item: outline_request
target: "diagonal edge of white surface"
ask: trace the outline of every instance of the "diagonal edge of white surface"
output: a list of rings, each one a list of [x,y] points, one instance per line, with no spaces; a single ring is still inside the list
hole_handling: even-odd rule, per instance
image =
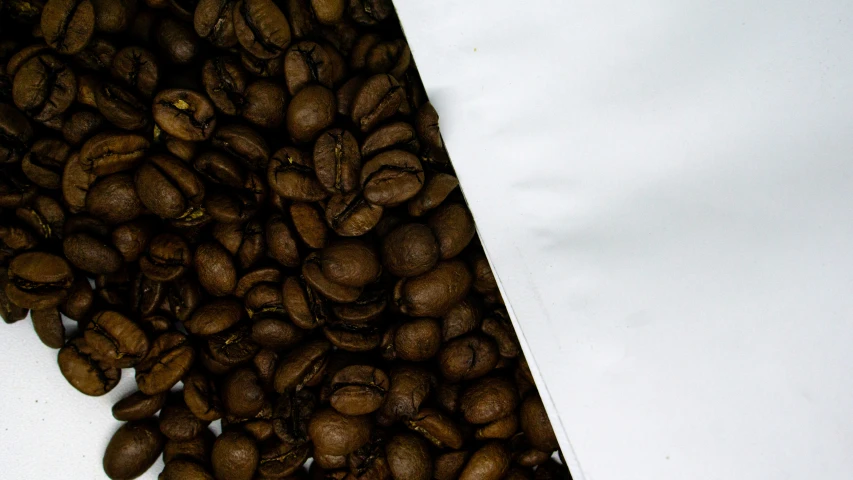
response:
[[[525,4],[503,0],[433,1],[396,0],[398,12],[428,92],[441,117],[443,134],[491,261],[514,312],[516,326],[554,404],[548,406],[556,428],[568,434],[560,439],[575,477],[599,480],[742,478],[850,478],[853,442],[853,352],[853,301],[848,290],[853,279],[853,114],[853,87],[853,3],[838,1],[760,3],[688,0],[566,2],[545,0]]]

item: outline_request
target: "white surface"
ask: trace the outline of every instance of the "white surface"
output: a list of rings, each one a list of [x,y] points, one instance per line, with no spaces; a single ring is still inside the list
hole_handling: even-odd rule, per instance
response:
[[[676,0],[624,1],[397,0],[398,10],[427,89],[440,114],[443,134],[486,246],[554,405],[570,442],[562,439],[576,479],[849,479],[853,470],[853,321],[853,255],[853,60],[853,5],[849,1],[767,2]]]

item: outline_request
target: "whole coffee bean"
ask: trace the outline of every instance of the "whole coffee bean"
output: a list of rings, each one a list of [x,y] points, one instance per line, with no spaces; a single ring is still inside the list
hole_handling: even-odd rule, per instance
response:
[[[559,447],[557,440],[541,399],[539,395],[535,393],[525,398],[521,405],[520,412],[520,419],[521,427],[530,444],[535,448],[541,451],[550,452],[555,450]]]
[[[241,320],[245,317],[245,311],[239,303],[233,299],[227,298],[225,299],[218,299],[197,308],[190,319],[184,322],[187,331],[195,335],[207,336],[219,333],[231,327]]]
[[[426,443],[422,438],[411,434],[398,434],[391,438],[386,447],[386,456],[393,478],[398,479],[431,480],[433,473],[433,462]]]
[[[463,435],[461,429],[447,416],[438,410],[430,408],[423,408],[414,416],[406,422],[406,426],[412,430],[420,434],[426,439],[439,448],[449,447],[455,449],[461,448],[463,441]]]
[[[507,416],[515,410],[519,403],[517,391],[513,382],[501,377],[486,377],[476,381],[466,388],[461,397],[460,407],[466,421],[473,424],[482,424],[489,423]]]
[[[206,180],[217,184],[234,188],[241,188],[245,180],[245,176],[244,167],[237,160],[226,154],[216,151],[208,151],[200,154],[193,161],[193,168]]]
[[[361,296],[352,303],[335,305],[332,306],[332,311],[339,320],[353,324],[367,324],[380,317],[387,307],[387,294],[384,289],[375,285],[366,287]]]
[[[188,441],[198,436],[206,427],[206,423],[197,417],[181,402],[164,406],[159,415],[159,429],[168,439],[176,441]]]
[[[503,444],[494,442],[487,444],[476,451],[472,455],[465,466],[459,477],[460,480],[500,480],[509,468],[509,452]]]
[[[265,170],[269,161],[270,152],[267,144],[263,137],[254,129],[245,125],[231,124],[220,127],[215,133],[212,140],[213,146],[228,153],[253,170]]]
[[[232,13],[235,1],[230,0],[200,0],[195,7],[193,22],[195,31],[198,35],[219,48],[230,48],[235,46],[238,42],[235,32]]]
[[[63,226],[65,222],[65,213],[60,203],[52,198],[44,195],[37,195],[30,201],[29,205],[18,207],[15,212],[16,217],[29,227],[33,233],[46,239],[55,240],[61,239],[63,234]]]
[[[13,163],[19,162],[23,157],[27,151],[33,136],[33,130],[27,118],[11,105],[0,103],[0,164]]]
[[[245,91],[245,103],[242,110],[242,117],[248,121],[263,128],[277,128],[283,123],[287,104],[287,93],[281,85],[269,80],[259,80],[248,85]]]
[[[145,251],[150,240],[153,236],[155,226],[147,219],[139,219],[117,226],[112,233],[112,243],[122,256],[125,262],[135,262]]]
[[[382,37],[377,33],[368,33],[359,37],[353,46],[349,59],[351,68],[355,70],[365,70],[367,66],[366,63],[368,53],[378,44],[382,41]]]
[[[117,173],[103,178],[94,183],[89,189],[86,199],[86,205],[89,213],[111,224],[123,223],[133,220],[142,213],[143,207],[134,184],[133,177],[126,173]]]
[[[205,90],[215,107],[227,115],[236,115],[241,112],[246,102],[245,94],[248,83],[248,75],[239,63],[233,57],[216,57],[206,61],[202,70],[202,80]],[[223,9],[227,10],[229,18],[233,3],[229,0],[201,0],[196,12],[202,11],[202,5],[209,2],[215,2]]]
[[[334,69],[330,55],[324,47],[314,41],[300,41],[290,46],[284,57],[285,76],[290,94],[294,95],[306,86],[313,83],[332,88],[334,81]]]
[[[93,4],[88,0],[47,0],[41,15],[41,28],[46,42],[61,54],[72,54],[80,51],[86,47],[92,36],[95,26],[95,14]]]
[[[461,253],[474,237],[476,233],[474,222],[469,211],[464,205],[456,203],[445,203],[436,209],[428,221],[429,226],[437,239],[442,260],[452,258]]]
[[[198,418],[204,421],[211,422],[220,419],[223,415],[222,403],[216,385],[210,376],[199,370],[190,372],[183,380],[184,386],[184,401],[192,413]]]
[[[139,260],[140,267],[144,274],[153,280],[162,281],[171,281],[183,275],[192,263],[192,254],[185,240],[177,235],[164,233],[156,236],[150,242],[146,254]]]
[[[251,417],[257,414],[263,407],[266,401],[266,397],[258,376],[251,368],[239,368],[230,373],[223,381],[221,392],[223,404],[227,412],[231,415],[238,417]]]
[[[65,122],[62,127],[62,137],[69,143],[76,146],[87,140],[105,126],[106,120],[103,115],[96,111],[85,110],[77,111],[66,117]]]
[[[159,70],[157,60],[153,53],[141,47],[131,46],[118,51],[111,66],[111,73],[114,78],[124,81],[127,85],[147,97],[151,97],[154,93],[159,79]],[[115,3],[122,3],[122,0],[97,0],[101,1],[111,1]]]
[[[70,154],[70,146],[61,140],[46,138],[36,141],[23,158],[21,164],[22,171],[32,182],[45,189],[58,189],[61,185],[61,173]]]
[[[0,208],[18,208],[30,202],[37,195],[37,186],[29,182],[27,178],[16,171],[12,170],[0,171],[0,203]]]
[[[240,58],[242,66],[251,74],[263,78],[273,78],[280,77],[283,73],[283,56],[278,56],[271,58],[259,58],[245,51],[240,51]],[[237,8],[235,4],[235,13]]]
[[[379,154],[366,163],[361,172],[361,184],[364,189],[364,196],[371,203],[377,205],[396,205],[408,200],[417,194],[423,186],[424,174],[420,162],[417,157],[410,153],[400,150],[394,150]]]
[[[289,389],[294,389],[298,390],[321,379],[327,360],[327,355],[331,348],[331,344],[325,340],[313,340],[293,350],[286,356],[282,360],[276,371],[274,386],[275,390],[280,394]]]
[[[319,85],[310,85],[299,91],[292,99],[287,109],[286,122],[288,132],[293,140],[298,143],[306,143],[315,140],[321,132],[331,126],[335,118],[336,112],[336,99],[334,93],[327,88]]]
[[[453,307],[443,316],[442,331],[442,337],[444,341],[448,341],[452,339],[471,332],[479,328],[482,315],[479,303],[470,296]]]
[[[29,310],[16,305],[10,301],[6,293],[6,286],[9,282],[8,277],[8,272],[6,267],[0,267],[0,317],[8,324],[15,323],[25,318],[29,312]]]
[[[113,417],[120,421],[136,421],[145,419],[153,416],[162,409],[166,402],[167,396],[166,392],[154,395],[147,395],[139,391],[135,392],[119,400],[112,408]]]
[[[441,325],[436,319],[428,318],[420,318],[402,324],[398,328],[394,337],[394,347],[397,357],[402,360],[413,361],[422,361],[427,360],[436,355],[441,345]]]
[[[414,128],[410,124],[403,122],[396,122],[379,127],[372,132],[364,141],[361,147],[361,152],[363,157],[368,158],[379,153],[390,150],[403,150],[412,153],[417,153],[420,147]]]
[[[401,312],[411,316],[441,316],[462,300],[468,294],[472,281],[472,277],[465,264],[457,260],[438,262],[435,268],[426,273],[407,279],[401,279],[394,288],[394,300]]]
[[[328,407],[315,413],[310,422],[309,427],[310,435],[316,449],[330,455],[347,455],[368,442],[370,437],[371,424],[368,416],[350,416],[342,414]]]
[[[380,42],[371,48],[365,59],[367,69],[372,73],[388,73],[392,75],[396,78],[402,77],[409,67],[411,63],[411,52],[408,45],[404,39],[398,39],[397,40],[385,41]]]
[[[141,328],[133,321],[120,313],[112,311],[104,311],[96,314],[89,323],[84,334],[84,338],[91,349],[93,358],[103,363],[121,368],[128,368],[134,366],[148,353],[149,343],[147,336]]]
[[[205,194],[205,188],[200,178],[183,162],[174,157],[167,155],[153,155],[137,171],[135,177],[135,185],[141,201],[148,209],[162,218],[177,219],[191,215],[200,207]]]
[[[118,429],[111,439],[106,449],[103,460],[103,467],[106,474],[113,480],[130,480],[140,476],[153,465],[163,448],[165,440],[158,430],[155,419],[148,419],[129,422]]]
[[[16,106],[36,121],[45,123],[56,119],[69,108],[74,100],[77,87],[76,78],[72,70],[63,62],[55,56],[46,53],[31,59],[21,66],[15,75],[12,94]],[[69,0],[51,0],[55,2],[65,2]]]
[[[429,393],[431,380],[431,373],[423,367],[409,364],[400,364],[390,371],[391,387],[380,410],[381,415],[392,422],[398,419],[407,419],[413,417],[419,411],[421,404],[426,398]]]
[[[330,198],[327,205],[325,214],[327,223],[337,234],[346,237],[361,236],[373,229],[382,217],[383,207],[369,203],[360,192],[341,195],[336,195]]]
[[[109,33],[119,33],[128,29],[136,13],[136,0],[92,0],[95,13],[95,26],[98,31]]]
[[[337,90],[336,95],[338,113],[343,116],[347,117],[351,117],[352,111],[352,105],[357,94],[366,80],[366,78],[360,75],[354,77],[347,81]],[[364,152],[361,153],[366,157]]]
[[[426,225],[412,223],[402,225],[394,230],[383,239],[381,252],[382,258],[382,264],[390,274],[402,277],[412,277],[420,275],[432,269],[436,264],[440,256],[438,243],[432,232]]]
[[[64,347],[59,350],[58,362],[61,373],[72,386],[84,394],[92,396],[100,396],[110,391],[117,385],[122,372],[117,368],[95,360],[93,350],[81,336],[69,341]]]
[[[211,294],[215,296],[224,296],[233,293],[237,280],[237,273],[232,258],[227,250],[217,243],[206,243],[198,246],[194,258],[200,284]]]
[[[98,176],[103,176],[129,169],[136,167],[143,159],[151,143],[141,135],[121,133],[102,133],[93,137],[84,144],[81,150],[79,161],[84,172],[91,173]]]
[[[115,45],[109,39],[98,37],[93,37],[83,50],[75,54],[72,58],[73,62],[81,68],[95,71],[99,73],[108,71],[117,52]]]
[[[158,480],[214,480],[214,477],[201,465],[195,461],[182,458],[177,458],[169,461],[165,466],[163,472],[159,475]]]
[[[276,436],[284,442],[298,445],[306,443],[309,439],[309,422],[317,406],[317,400],[311,390],[303,389],[298,391],[288,390],[278,397],[273,414],[273,425]]]
[[[308,247],[317,249],[322,248],[326,245],[328,236],[328,229],[323,218],[322,212],[312,203],[298,202],[293,202],[288,209],[296,231],[300,238]]]
[[[349,0],[349,12],[352,18],[357,22],[364,25],[374,25],[388,18],[394,11],[391,0]]]
[[[479,440],[485,440],[492,439],[505,440],[510,438],[518,431],[519,425],[519,417],[515,413],[511,413],[488,424],[482,426],[475,431],[475,438]]]
[[[292,478],[291,475],[297,472],[307,459],[310,453],[310,449],[309,445],[298,445],[272,440],[264,445],[260,453],[260,458],[257,471],[261,478]]]
[[[310,0],[310,6],[312,11],[319,22],[326,25],[333,25],[339,22],[343,16],[346,7],[344,0]]]
[[[176,459],[193,461],[202,464],[208,464],[216,437],[210,429],[206,427],[201,433],[191,440],[183,441],[167,440],[163,452],[163,461],[167,464]]]
[[[328,340],[338,348],[350,352],[365,352],[375,349],[381,345],[382,337],[379,327],[373,322],[360,323],[338,320],[328,319],[323,332]]]
[[[225,432],[217,438],[214,444],[211,456],[211,462],[215,478],[222,480],[226,479],[233,480],[253,480],[260,458],[259,450],[255,441],[245,434],[235,431]]]
[[[368,78],[354,98],[352,106],[352,118],[354,123],[359,126],[362,132],[370,132],[377,126],[395,114],[404,100],[404,93],[399,83],[393,76],[386,74],[379,74]]]
[[[209,139],[216,127],[216,119],[213,107],[209,100],[201,94],[190,90],[174,89],[160,91],[154,99],[153,114],[155,121],[160,128],[169,134],[180,139],[190,141],[201,141]]]
[[[13,258],[8,267],[9,282],[6,286],[6,294],[11,302],[21,307],[36,310],[52,308],[57,306],[65,299],[67,292],[73,281],[73,274],[68,263],[60,257],[45,252],[24,252]]]
[[[147,128],[150,124],[148,108],[134,94],[111,82],[101,82],[94,90],[95,102],[99,112],[111,123],[122,130],[139,130]]]
[[[148,395],[152,395],[168,391],[173,386],[188,372],[195,358],[195,351],[188,343],[187,339],[183,334],[176,332],[168,332],[160,335],[153,341],[147,355],[136,365],[136,379],[139,390]]]
[[[302,273],[304,279],[311,288],[324,297],[334,302],[345,303],[355,301],[361,294],[363,290],[359,287],[353,287],[339,284],[330,280],[323,274],[320,257],[317,253],[313,253],[308,256],[303,264]]]
[[[339,412],[348,415],[356,416],[371,413],[380,408],[390,385],[390,381],[388,377],[383,371],[369,365],[354,365],[342,369],[335,374],[331,381],[331,388],[330,405]]]
[[[370,246],[361,240],[339,240],[320,251],[319,260],[323,276],[329,280],[337,284],[355,287],[361,287],[378,280],[381,270],[377,254]]]
[[[277,194],[289,199],[311,202],[324,199],[328,194],[316,178],[312,157],[293,147],[286,147],[277,151],[270,160],[267,172],[267,179],[271,187]]]
[[[51,348],[59,349],[65,344],[65,329],[62,322],[61,316],[57,308],[51,308],[42,310],[33,310],[31,313],[32,322],[37,335],[43,344]]]
[[[97,108],[97,102],[95,96],[95,92],[101,83],[101,80],[93,74],[85,74],[78,77],[77,84],[76,101],[81,104],[88,107]]]
[[[245,269],[250,267],[260,260],[265,253],[266,245],[264,227],[256,220],[252,220],[243,225],[237,224],[216,224],[213,231],[214,238],[228,250],[236,258],[240,269]]]
[[[289,317],[296,326],[308,330],[324,325],[328,316],[324,300],[318,295],[302,279],[295,277],[288,277],[283,284],[282,293],[282,300]]]
[[[515,336],[513,327],[505,310],[501,309],[493,312],[484,319],[481,329],[485,333],[493,338],[497,344],[502,357],[513,358],[517,356],[521,353],[521,349],[517,339]]]
[[[211,358],[220,364],[228,368],[249,362],[260,349],[260,346],[251,339],[251,325],[247,322],[237,322],[239,323],[230,329],[208,337],[207,341],[207,345]]]
[[[346,471],[340,469],[344,469],[347,465],[347,456],[341,455],[332,455],[321,452],[315,448],[314,453],[314,463],[316,463],[319,468],[330,471],[338,471],[341,478],[345,478]]]
[[[281,215],[275,214],[268,219],[265,230],[266,232],[266,243],[268,250],[268,255],[285,267],[297,267],[300,263],[300,258],[295,236],[289,226],[284,222],[284,218]]]
[[[235,32],[239,42],[248,53],[260,59],[269,59],[281,56],[291,41],[291,34],[288,21],[277,5],[272,0],[240,0],[235,5],[233,15]]]
[[[437,480],[455,480],[464,467],[468,457],[469,452],[465,451],[453,451],[451,452],[443,453],[435,458],[434,467],[434,478]]]
[[[427,102],[419,108],[415,117],[415,124],[418,135],[426,144],[436,148],[443,148],[443,143],[439,128],[439,118],[437,112],[431,103]]]
[[[288,321],[282,307],[278,307],[282,310],[280,313],[263,313],[256,315],[255,320],[252,326],[252,338],[260,345],[266,348],[277,349],[287,349],[291,348],[303,340],[305,332]]]
[[[489,337],[478,334],[472,334],[452,339],[444,345],[439,354],[440,369],[445,378],[450,381],[469,380],[483,376],[490,372],[498,362],[499,356],[495,342]]]
[[[319,136],[314,146],[313,157],[316,174],[319,181],[328,192],[340,194],[352,192],[359,187],[359,175],[362,167],[358,144],[354,136],[346,130],[338,129],[333,129],[325,132]]]
[[[156,36],[157,42],[166,59],[175,64],[184,65],[191,63],[199,53],[201,46],[199,39],[191,27],[186,24],[171,17],[165,17],[156,28]]]
[[[438,207],[459,184],[457,178],[451,175],[442,173],[437,173],[427,178],[426,184],[422,190],[408,203],[408,208],[410,215],[417,216],[422,216],[428,211]]]

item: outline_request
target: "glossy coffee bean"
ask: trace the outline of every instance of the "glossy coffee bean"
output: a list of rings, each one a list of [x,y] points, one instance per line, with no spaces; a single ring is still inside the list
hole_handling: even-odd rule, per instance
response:
[[[328,341],[322,340],[317,340],[305,344],[293,350],[283,358],[275,373],[274,388],[278,393],[282,393],[292,388],[299,389],[320,379],[326,364],[328,352],[332,348]]]
[[[88,0],[79,1],[71,0],[49,0],[45,3],[41,18],[41,28],[46,42],[61,54],[72,54],[80,51],[87,46],[92,36],[95,26],[95,14],[93,4]]]
[[[352,106],[352,121],[364,132],[370,132],[377,126],[394,115],[404,100],[404,93],[398,82],[393,76],[386,74],[378,74],[367,79],[354,98]]]
[[[36,141],[30,149],[24,156],[21,162],[21,168],[24,174],[34,183],[43,188],[54,190],[60,188],[62,172],[70,154],[70,146],[64,142],[57,139],[47,138]]]
[[[285,198],[304,201],[315,201],[324,199],[328,194],[318,180],[316,176],[312,156],[302,151],[292,147],[285,147],[275,153],[270,160],[267,172],[267,179],[273,191]]]
[[[446,260],[454,257],[464,250],[477,233],[472,216],[464,205],[456,203],[446,203],[436,208],[427,222],[438,242],[441,258]]]
[[[228,251],[218,243],[206,243],[198,247],[194,256],[195,267],[198,273],[199,283],[213,296],[224,296],[232,293],[236,287],[237,277],[237,272],[232,258]]]
[[[328,228],[325,223],[322,212],[314,204],[303,202],[293,202],[288,209],[295,228],[296,232],[301,240],[310,248],[318,249],[322,248],[326,245],[328,236]]]
[[[160,480],[214,480],[214,478],[205,467],[193,460],[182,458],[176,458],[170,460],[166,465],[163,471],[158,478]]]
[[[472,277],[467,267],[462,261],[452,260],[438,263],[432,270],[415,277],[400,280],[394,288],[394,300],[402,312],[411,316],[438,316],[443,315],[466,296],[472,283]]]
[[[437,480],[455,480],[464,467],[469,455],[468,451],[452,451],[436,456],[434,464],[434,478]]]
[[[411,434],[398,434],[391,438],[385,449],[388,463],[393,477],[417,480],[430,480],[432,476],[433,462],[428,450],[428,446],[424,438]]]
[[[330,198],[327,204],[325,213],[327,224],[340,236],[349,237],[360,236],[365,234],[375,227],[381,218],[384,211],[383,207],[369,203],[360,192],[341,195],[336,195]]]
[[[98,111],[111,123],[116,127],[125,130],[140,130],[148,127],[151,122],[149,110],[146,105],[131,91],[111,82],[102,82],[94,88],[94,98]]]
[[[155,419],[145,419],[126,423],[115,432],[106,449],[103,459],[103,467],[106,474],[113,480],[128,480],[136,478],[143,474],[156,460],[164,447],[165,439],[159,431]]]
[[[203,464],[209,461],[215,438],[215,436],[211,430],[206,428],[202,430],[200,434],[188,441],[177,441],[167,439],[163,452],[163,461],[168,464],[173,460],[187,460]]]
[[[101,362],[121,368],[130,368],[142,360],[149,351],[149,341],[144,331],[131,319],[117,312],[109,311],[104,311],[96,314],[89,323],[84,334],[84,338],[92,351],[93,358]]]
[[[243,480],[252,480],[259,463],[260,453],[256,442],[249,436],[236,431],[225,432],[217,438],[214,444],[211,456],[211,462],[214,476],[218,479]]]
[[[192,263],[192,255],[188,245],[183,238],[173,234],[160,234],[153,238],[150,242],[146,252],[139,261],[140,268],[145,275],[154,280],[161,281],[169,281],[174,280],[183,275]]]
[[[490,372],[497,364],[499,357],[497,346],[491,338],[480,334],[472,334],[456,338],[444,344],[439,354],[440,369],[445,378],[451,381],[469,380],[483,376]]]
[[[126,222],[136,219],[143,211],[143,205],[138,195],[132,176],[127,173],[117,173],[98,180],[90,187],[86,200],[87,211],[92,215],[110,224],[117,224]]]
[[[331,193],[343,194],[356,190],[359,185],[359,175],[361,171],[361,158],[357,142],[354,136],[347,131],[340,129],[333,129],[322,133],[315,143],[313,154],[314,164],[317,177],[324,188]]]
[[[283,86],[276,82],[269,80],[259,80],[248,85],[245,91],[245,101],[241,114],[244,119],[262,128],[271,129],[280,127],[284,121],[288,96]]]
[[[463,444],[463,435],[461,430],[450,417],[438,410],[430,408],[423,408],[419,412],[406,422],[406,426],[415,432],[419,433],[427,440],[437,447],[442,448],[448,447],[455,449],[461,448]]]
[[[189,441],[198,436],[206,427],[206,423],[194,415],[183,402],[176,402],[164,406],[159,415],[159,429],[168,439],[176,441]]]
[[[270,0],[240,0],[234,6],[233,17],[235,32],[239,43],[252,55],[261,59],[269,59],[281,56],[291,42],[291,34],[288,22],[283,13],[275,3]]]
[[[61,130],[63,138],[69,143],[76,146],[84,142],[106,126],[106,120],[103,115],[96,111],[84,110],[74,112],[67,116]]]
[[[449,194],[457,188],[459,184],[457,178],[451,175],[442,173],[437,173],[427,177],[425,185],[416,196],[409,201],[408,206],[408,210],[410,215],[418,217],[437,207],[446,199]]]
[[[505,446],[500,443],[493,442],[485,445],[473,453],[459,476],[459,480],[497,480],[502,478],[509,468],[509,453]]]
[[[412,223],[402,225],[394,230],[383,239],[381,252],[383,265],[391,274],[402,277],[412,277],[420,275],[432,269],[439,260],[440,252],[438,243],[433,233],[426,225]]]
[[[112,390],[118,383],[122,372],[117,368],[96,360],[94,351],[82,337],[78,337],[69,341],[64,347],[59,350],[58,362],[61,373],[72,386],[82,393],[92,396],[101,396]]]
[[[153,114],[154,120],[161,129],[171,135],[181,140],[194,141],[207,140],[214,132],[216,125],[216,118],[213,106],[207,98],[199,93],[189,90],[172,89],[160,91],[154,99]]]
[[[99,176],[103,176],[133,168],[141,163],[150,145],[149,141],[141,135],[122,133],[103,133],[93,137],[84,144],[80,152],[79,160],[83,171]]]
[[[199,36],[216,46],[222,48],[229,48],[234,46],[238,43],[234,27],[233,18],[234,2],[227,0],[200,0],[196,6],[194,13],[193,23],[195,31]]]
[[[361,184],[364,189],[364,197],[373,204],[387,206],[400,204],[414,197],[424,185],[424,173],[419,160],[415,155],[401,150],[393,150],[378,155],[366,162],[361,172]]]
[[[67,295],[67,290],[73,282],[73,274],[69,265],[64,259],[48,253],[38,252],[25,252],[13,258],[8,267],[8,274],[9,282],[6,286],[6,294],[10,301],[21,307],[37,310],[56,307]]]
[[[205,195],[205,187],[201,180],[187,164],[170,155],[155,155],[148,158],[136,171],[134,180],[136,189],[142,202],[149,210],[162,218],[169,219],[178,219],[185,218],[193,214],[201,205]]]
[[[191,27],[185,23],[171,17],[167,17],[161,21],[155,30],[156,39],[161,52],[163,53],[166,59],[172,63],[180,65],[185,65],[192,62],[198,54],[201,47],[201,42]]]
[[[324,409],[315,413],[310,422],[309,431],[316,449],[330,455],[347,455],[368,442],[371,425],[367,416],[350,416],[339,413],[333,409]]]
[[[216,384],[213,378],[200,370],[196,370],[189,373],[183,380],[184,385],[183,398],[186,405],[195,416],[201,420],[211,422],[220,419],[223,415],[223,411],[222,404]]]
[[[44,345],[50,348],[60,349],[65,343],[65,329],[63,325],[60,313],[57,308],[51,308],[42,310],[32,310],[31,315],[32,323],[37,335]]]
[[[32,140],[33,132],[32,127],[26,117],[20,113],[17,109],[10,105],[0,103],[0,164],[13,163],[19,162],[27,152],[29,145]]]
[[[148,395],[153,395],[168,391],[173,386],[185,375],[192,365],[195,358],[195,351],[188,343],[187,339],[183,334],[176,332],[168,332],[162,334],[153,340],[148,353],[136,366],[136,379],[139,390]]]
[[[266,401],[265,393],[258,376],[252,369],[246,368],[241,368],[233,371],[223,380],[221,394],[224,407],[229,414],[238,417],[251,417],[257,414],[263,407]]]
[[[432,374],[424,368],[416,365],[408,364],[400,364],[390,371],[391,386],[386,397],[386,401],[382,406],[380,412],[383,417],[392,422],[399,419],[406,419],[414,417],[420,409],[421,404],[429,394]]]
[[[374,25],[384,20],[394,13],[391,0],[349,0],[349,13],[356,22],[366,25]]]
[[[152,417],[165,405],[167,398],[166,392],[154,395],[147,395],[139,391],[137,391],[118,401],[112,408],[113,417],[120,421],[137,421]]]
[[[287,129],[292,139],[298,143],[307,143],[315,140],[321,132],[330,127],[336,116],[336,99],[334,93],[327,88],[319,85],[312,85],[304,88],[295,95],[287,108],[286,123]]]
[[[338,371],[331,380],[331,386],[330,405],[336,410],[341,413],[354,416],[367,414],[376,411],[382,405],[391,382],[385,372],[374,367],[366,365],[354,365]]]
[[[368,158],[379,153],[390,150],[402,150],[412,153],[417,153],[420,148],[419,142],[414,128],[410,124],[403,122],[397,122],[384,125],[377,128],[368,136],[365,139],[361,147],[361,152],[364,158]]]
[[[252,170],[265,170],[269,161],[270,151],[266,141],[255,129],[244,125],[230,124],[218,128],[213,137],[211,142],[213,146],[231,155]]]
[[[541,451],[550,452],[558,448],[557,440],[541,399],[538,394],[531,394],[522,402],[520,410],[520,419],[521,427],[531,445]]]
[[[121,80],[128,86],[147,97],[152,97],[159,81],[159,66],[155,55],[150,51],[141,47],[131,46],[118,51],[113,60],[111,68],[111,75],[115,78]],[[111,0],[118,4],[122,0]]]

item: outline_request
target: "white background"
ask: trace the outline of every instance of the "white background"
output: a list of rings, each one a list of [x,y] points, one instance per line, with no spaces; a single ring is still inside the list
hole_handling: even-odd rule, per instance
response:
[[[677,0],[624,1],[396,0],[407,35],[432,100],[442,116],[443,133],[489,253],[527,345],[528,357],[544,378],[551,412],[576,479],[848,479],[853,468],[853,352],[852,310],[853,246],[853,3],[829,0],[764,2]],[[105,444],[118,424],[109,416],[112,403],[133,388],[130,374],[108,397],[85,398],[67,385],[55,366],[55,352],[40,346],[28,322],[0,327],[0,399],[0,479],[103,478],[100,462]]]

